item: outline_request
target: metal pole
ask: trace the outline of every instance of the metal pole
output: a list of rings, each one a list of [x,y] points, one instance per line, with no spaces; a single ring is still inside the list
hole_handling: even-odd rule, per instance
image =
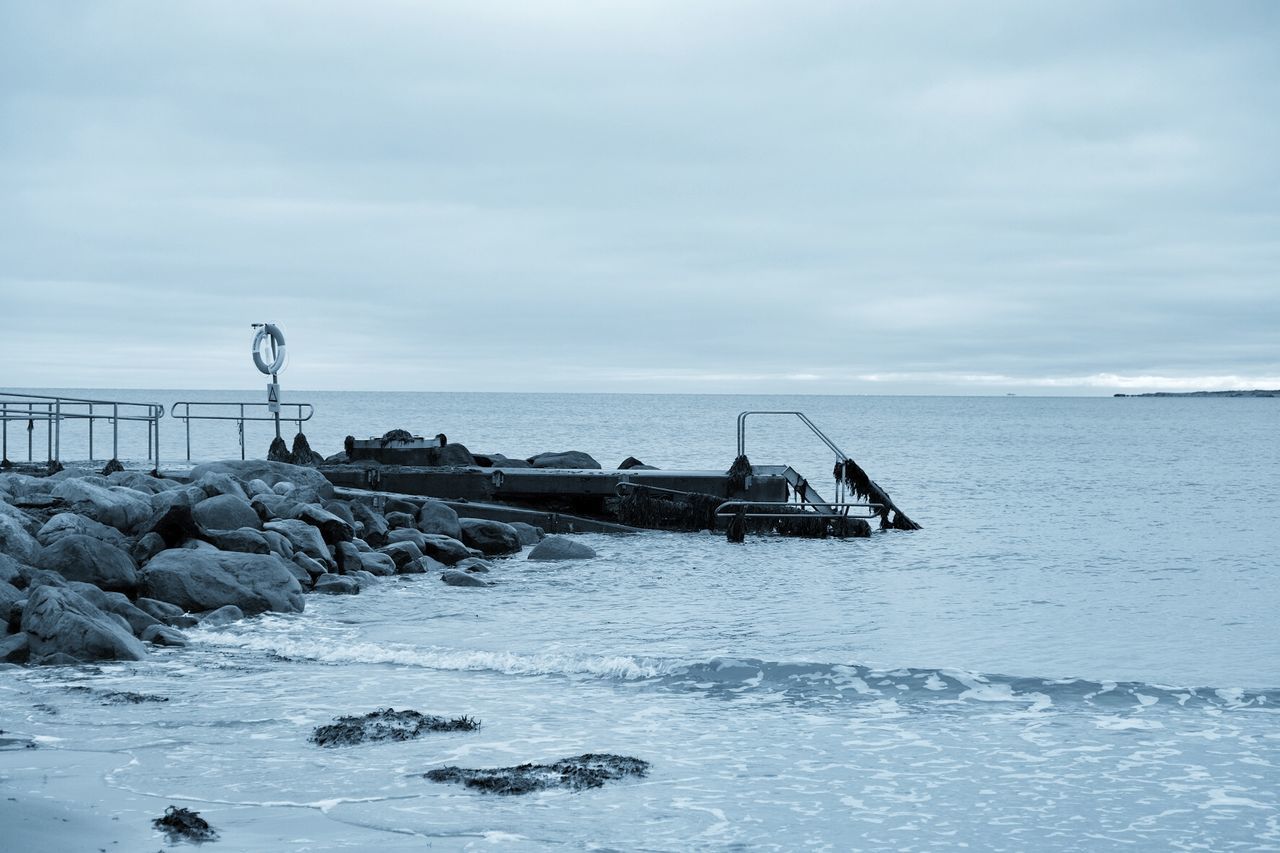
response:
[[[33,462],[33,437],[34,427],[33,412],[31,404],[28,404],[28,412],[29,418],[27,430],[28,432],[28,462]]]
[[[53,418],[53,409],[52,404],[46,404],[47,446],[47,458],[49,462],[53,462],[53,431],[54,427]]]
[[[155,426],[154,430],[155,436],[155,443],[154,470],[158,472],[160,457],[159,421],[163,414],[163,410],[158,410],[152,407],[151,412]]]
[[[118,404],[113,404],[113,454],[112,458],[118,460],[119,456],[118,449]]]
[[[185,419],[186,431],[186,458],[189,462],[191,458],[190,427],[189,405],[188,405],[187,416]]]
[[[61,419],[61,398],[56,399],[57,418],[55,428],[54,461],[60,461],[60,445]]]
[[[88,426],[89,444],[89,461],[93,462],[94,457],[93,448],[94,443],[93,436],[94,418],[93,409],[93,405],[91,402],[88,407],[89,411],[89,422]]]
[[[244,403],[239,403],[239,419],[238,423],[239,441],[242,461],[246,459],[245,438]]]
[[[274,414],[275,430],[277,439],[281,439],[280,416],[279,408],[277,405],[277,409]],[[277,374],[273,373],[272,376],[272,384],[278,384],[278,379]],[[273,338],[272,349],[273,361],[276,356],[276,351]]]

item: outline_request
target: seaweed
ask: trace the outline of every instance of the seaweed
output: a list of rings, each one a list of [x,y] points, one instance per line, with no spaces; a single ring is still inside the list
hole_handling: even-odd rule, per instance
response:
[[[217,839],[217,833],[197,812],[171,805],[166,808],[165,815],[152,821],[154,827],[165,832],[170,842],[186,840],[198,843]]]
[[[479,721],[469,716],[462,716],[449,719],[432,715],[425,715],[413,710],[397,711],[391,708],[385,708],[360,716],[337,717],[333,723],[316,727],[308,740],[322,747],[348,746],[366,742],[391,741],[408,741],[430,732],[475,731],[480,727]]]
[[[424,778],[434,782],[462,784],[468,788],[486,793],[505,795],[518,795],[554,788],[562,788],[576,791],[602,787],[604,783],[630,776],[645,777],[650,769],[649,763],[640,759],[617,755],[589,753],[548,764],[524,764],[513,767],[478,769],[472,769],[450,766],[434,769],[424,774]]]

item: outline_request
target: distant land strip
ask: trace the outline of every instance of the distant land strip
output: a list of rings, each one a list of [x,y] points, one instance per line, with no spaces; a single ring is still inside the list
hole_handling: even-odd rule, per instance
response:
[[[1255,389],[1249,390],[1200,391],[1186,392],[1154,392],[1135,394],[1115,393],[1113,397],[1280,397],[1280,390],[1270,390]]]

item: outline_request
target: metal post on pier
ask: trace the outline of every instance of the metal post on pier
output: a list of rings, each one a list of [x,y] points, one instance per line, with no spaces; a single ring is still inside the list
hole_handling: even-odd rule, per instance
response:
[[[113,404],[113,453],[112,458],[119,461],[118,442],[118,433],[119,421],[118,404]]]
[[[91,402],[88,406],[89,416],[88,425],[89,461],[92,463],[94,459],[94,441],[93,432],[94,424],[93,405]]]

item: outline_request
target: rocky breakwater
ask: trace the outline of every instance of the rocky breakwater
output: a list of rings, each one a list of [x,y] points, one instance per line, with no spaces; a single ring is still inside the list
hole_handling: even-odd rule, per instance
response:
[[[304,593],[354,594],[388,576],[432,576],[452,587],[488,587],[495,562],[543,539],[540,529],[462,518],[440,501],[392,501],[377,509],[364,502],[340,500],[327,480],[314,469],[272,461],[213,462],[193,469],[188,482],[123,471],[106,476],[69,469],[45,478],[10,472],[0,478],[0,663],[75,664],[106,660],[139,660],[154,646],[180,646],[188,642],[182,630],[199,624],[218,625],[266,612],[300,612],[304,607]]]

